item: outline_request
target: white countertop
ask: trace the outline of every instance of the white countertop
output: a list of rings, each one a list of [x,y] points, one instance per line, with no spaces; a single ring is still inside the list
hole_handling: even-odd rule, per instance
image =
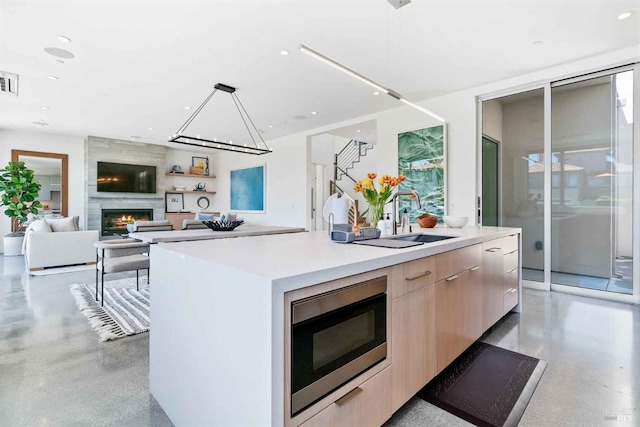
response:
[[[296,233],[306,231],[301,227],[267,226],[252,226],[244,224],[231,231],[214,231],[210,229],[175,230],[169,231],[141,232],[129,233],[128,237],[152,244],[164,242],[182,242],[204,240],[224,239],[234,237],[254,236],[287,233]]]
[[[189,257],[272,281],[282,292],[385,267],[501,237],[521,232],[519,228],[492,227],[469,227],[458,229],[444,227],[440,228],[422,229],[414,226],[414,232],[455,236],[457,238],[401,249],[384,248],[332,242],[325,231],[252,237],[247,239],[228,239],[162,244],[161,248],[172,252],[181,257]]]

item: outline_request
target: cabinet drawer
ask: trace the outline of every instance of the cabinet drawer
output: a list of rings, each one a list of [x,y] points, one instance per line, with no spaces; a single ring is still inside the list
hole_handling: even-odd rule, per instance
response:
[[[503,286],[504,293],[506,293],[510,291],[510,290],[514,288],[518,289],[519,279],[519,270],[515,269],[510,272],[504,275]]]
[[[503,304],[504,310],[504,314],[505,314],[512,310],[518,303],[518,287],[516,287],[511,289],[511,290],[504,294],[504,300]]]
[[[300,426],[311,427],[342,426],[379,426],[392,416],[391,399],[391,368],[386,368],[358,387],[347,393],[341,398],[305,422]]]
[[[519,242],[518,235],[514,235],[503,238],[503,243],[504,253],[506,254],[514,251],[519,249]]]
[[[435,265],[436,274],[435,281],[439,281],[476,266],[482,263],[482,248],[481,244],[474,245],[447,252],[435,255]]]
[[[510,272],[518,267],[519,263],[519,251],[515,251],[504,255],[504,261],[503,265],[504,267],[504,271],[503,271],[505,274]]]
[[[408,262],[394,266],[392,270],[391,290],[392,300],[406,294],[414,291],[424,286],[431,284],[435,282],[435,257],[432,256]]]

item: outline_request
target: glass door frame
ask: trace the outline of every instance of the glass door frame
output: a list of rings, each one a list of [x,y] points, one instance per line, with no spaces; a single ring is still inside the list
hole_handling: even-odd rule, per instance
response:
[[[482,149],[483,125],[482,102],[539,89],[544,89],[544,233],[545,246],[544,261],[544,282],[521,281],[524,287],[550,291],[549,290],[578,295],[628,303],[640,304],[640,194],[640,140],[640,62],[608,69],[597,72],[560,79],[549,80],[482,95],[476,97],[476,155],[477,163],[476,196],[477,206],[476,225],[482,225]],[[551,244],[552,177],[551,92],[552,87],[556,87],[631,70],[633,70],[634,87],[633,166],[633,215],[632,228],[633,232],[632,247],[634,260],[633,265],[633,294],[629,295],[557,284],[551,283]],[[502,159],[502,144],[499,145],[500,157]]]

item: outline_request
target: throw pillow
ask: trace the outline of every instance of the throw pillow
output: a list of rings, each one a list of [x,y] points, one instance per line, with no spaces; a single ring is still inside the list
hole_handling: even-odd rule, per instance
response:
[[[51,231],[53,231],[49,224],[44,220],[40,219],[33,221],[29,226],[29,230],[30,230],[35,233],[53,232]]]
[[[214,219],[214,215],[212,214],[207,214],[199,213],[199,212],[195,214],[195,219],[201,221],[213,221]]]
[[[64,232],[79,231],[79,217],[75,216],[76,217],[54,218],[44,218],[51,228],[53,232]]]

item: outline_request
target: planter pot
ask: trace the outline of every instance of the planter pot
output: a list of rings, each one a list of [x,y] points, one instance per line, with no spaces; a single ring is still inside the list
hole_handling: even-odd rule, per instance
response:
[[[24,236],[14,237],[9,237],[5,236],[3,241],[4,247],[4,256],[17,256],[21,255],[22,246],[23,244]]]

